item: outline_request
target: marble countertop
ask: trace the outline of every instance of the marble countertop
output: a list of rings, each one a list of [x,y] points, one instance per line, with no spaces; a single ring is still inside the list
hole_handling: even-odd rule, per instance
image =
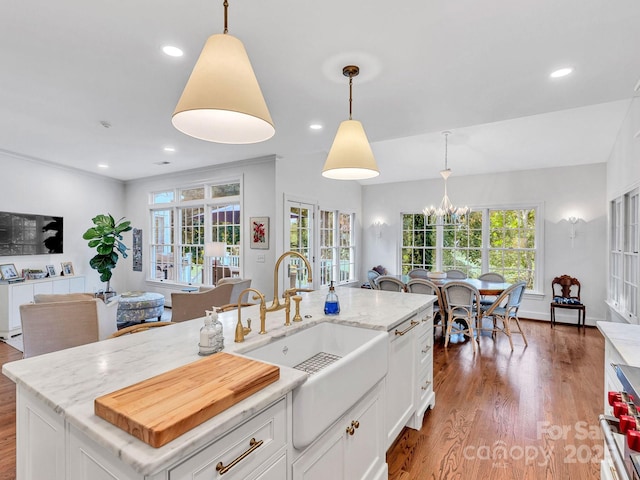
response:
[[[610,341],[612,345],[621,356],[625,364],[637,367],[640,367],[640,325],[635,325],[615,322],[597,321],[597,327],[606,339]]]
[[[200,359],[198,352],[199,331],[203,323],[202,318],[181,323],[5,364],[3,373],[92,439],[143,475],[156,473],[201,448],[294,389],[306,380],[307,373],[281,366],[279,380],[160,448],[154,448],[94,415],[94,403],[95,398]],[[257,306],[243,308],[241,312],[244,326],[248,317],[252,319],[252,332],[247,335],[244,343],[233,343],[238,312],[233,311],[220,314],[225,336],[225,352],[240,354],[272,340],[325,321],[388,331],[436,300],[434,296],[352,288],[337,288],[341,310],[338,316],[326,316],[323,312],[326,290],[303,294],[300,310],[304,320],[289,327],[284,326],[285,310],[267,313],[266,335],[259,335],[259,310]]]

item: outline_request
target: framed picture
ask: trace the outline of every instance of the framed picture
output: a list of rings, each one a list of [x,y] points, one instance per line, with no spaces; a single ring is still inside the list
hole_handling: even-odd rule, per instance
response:
[[[62,262],[61,265],[61,274],[65,276],[70,276],[74,275],[74,271],[73,267],[72,262]]]
[[[250,217],[250,225],[251,235],[250,248],[255,249],[269,249],[269,217]]]
[[[49,276],[49,277],[53,277],[57,276],[57,273],[55,269],[54,265],[46,265],[46,270]]]
[[[4,265],[0,265],[0,279],[5,280],[7,280],[19,278],[16,268],[14,264],[2,264]]]

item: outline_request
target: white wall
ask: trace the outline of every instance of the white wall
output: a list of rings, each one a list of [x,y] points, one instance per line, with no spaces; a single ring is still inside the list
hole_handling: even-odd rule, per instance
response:
[[[245,228],[245,232],[249,232],[249,218],[255,216],[269,216],[272,220],[275,216],[275,157],[264,158],[187,171],[174,174],[152,177],[126,182],[126,193],[127,218],[132,221],[132,226],[143,229],[143,272],[133,272],[131,256],[125,260],[126,266],[128,289],[159,292],[164,294],[169,302],[171,291],[179,291],[181,287],[171,286],[165,287],[158,282],[147,282],[147,274],[149,254],[148,245],[150,231],[149,204],[149,192],[170,188],[193,185],[213,181],[224,181],[242,177],[244,186],[243,192],[242,221]],[[242,240],[243,255],[241,268],[243,277],[252,279],[252,286],[267,294],[272,291],[272,274],[275,261],[275,249],[272,242],[268,250],[251,250],[249,244],[249,236],[245,234]],[[265,255],[265,263],[257,263],[257,255]]]
[[[533,170],[478,176],[451,176],[448,183],[448,193],[454,204],[476,207],[514,205],[531,203],[543,204],[544,225],[543,244],[543,295],[527,295],[521,310],[522,317],[548,320],[551,295],[551,280],[557,275],[568,274],[579,278],[583,285],[582,295],[587,305],[587,323],[592,324],[605,318],[606,262],[606,211],[605,190],[606,164],[592,164],[583,166]],[[363,191],[363,220],[364,254],[361,277],[366,279],[366,270],[381,263],[392,272],[399,272],[400,266],[401,212],[419,212],[427,205],[438,205],[443,195],[443,180],[420,181],[364,186]],[[583,219],[577,224],[573,249],[569,237],[570,225],[565,219],[572,214]],[[383,222],[380,238],[376,238],[374,224],[377,219]],[[564,317],[559,314],[558,321],[564,321]]]
[[[629,110],[620,130],[613,150],[607,164],[607,200],[611,200],[627,192],[640,185],[640,98],[636,97],[632,102]],[[638,137],[634,136],[638,133]]]
[[[610,201],[640,186],[640,98],[634,97],[626,117],[621,127],[612,152],[607,164],[607,178],[606,199]],[[607,319],[623,322],[629,321],[625,317],[612,308],[608,311],[611,316]],[[640,291],[636,302],[640,305]]]
[[[91,218],[98,214],[110,213],[117,218],[124,216],[124,186],[122,182],[28,158],[0,152],[0,170],[5,180],[0,191],[0,210],[12,212],[42,214],[62,216],[64,222],[63,241],[64,254],[56,254],[0,257],[0,263],[13,263],[19,271],[25,268],[44,269],[46,265],[53,264],[60,273],[60,262],[72,261],[76,275],[86,275],[86,289],[91,292],[105,287],[100,281],[97,272],[89,267],[89,260],[95,253],[82,238],[82,234],[92,225]],[[113,274],[112,283],[114,287],[124,284],[123,279],[124,267],[119,263]]]

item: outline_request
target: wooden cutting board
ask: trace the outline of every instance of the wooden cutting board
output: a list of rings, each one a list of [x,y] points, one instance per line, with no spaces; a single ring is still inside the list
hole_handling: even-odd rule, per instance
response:
[[[95,399],[94,406],[95,414],[153,447],[160,447],[207,420],[279,379],[280,369],[275,366],[221,352]]]

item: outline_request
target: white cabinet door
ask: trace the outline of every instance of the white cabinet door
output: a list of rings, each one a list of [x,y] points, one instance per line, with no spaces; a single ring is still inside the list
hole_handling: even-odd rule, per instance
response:
[[[70,280],[65,278],[66,279],[58,279],[52,282],[51,281],[52,288],[52,292],[48,292],[50,293],[59,294],[66,294],[70,293],[69,288]]]
[[[415,343],[414,332],[410,329],[415,325],[416,319],[409,319],[393,330],[389,332],[390,337],[388,373],[386,379],[386,390],[387,394],[386,417],[387,448],[391,445],[415,410],[414,399],[415,353],[414,347]]]
[[[53,284],[56,282],[39,282],[37,283],[33,283],[33,294],[49,294],[54,293]]]
[[[376,478],[385,463],[384,435],[380,434],[384,431],[384,417],[380,397],[377,393],[373,398],[368,398],[361,408],[356,409],[352,416],[353,420],[347,422],[346,426],[349,430],[345,432],[347,436],[346,441],[346,452],[345,477],[350,480],[368,480]],[[353,431],[353,435],[348,434]],[[352,426],[354,430],[350,430]]]
[[[20,313],[19,306],[23,304],[33,303],[33,296],[34,292],[32,284],[21,284],[19,285],[13,285],[10,287],[11,295],[11,302],[9,320],[9,329],[12,330],[21,328]]]
[[[311,445],[305,452],[293,465],[293,480],[355,480],[345,476],[344,470],[345,456],[345,446],[346,434],[341,423],[338,429],[334,428],[320,438],[320,440]]]
[[[277,459],[261,473],[256,476],[254,480],[286,480],[287,476],[287,458],[285,453]]]
[[[84,277],[72,277],[68,279],[69,284],[68,289],[68,293],[81,293],[85,292],[85,281]]]

